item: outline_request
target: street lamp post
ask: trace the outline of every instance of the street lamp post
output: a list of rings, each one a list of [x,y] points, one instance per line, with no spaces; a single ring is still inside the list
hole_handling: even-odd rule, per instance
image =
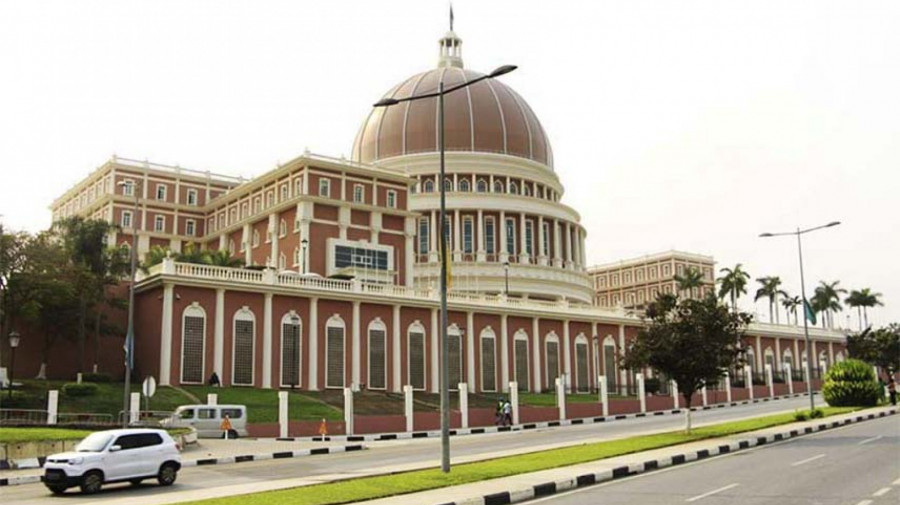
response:
[[[805,293],[805,282],[803,264],[801,236],[807,233],[821,229],[839,225],[841,221],[834,221],[827,224],[802,230],[798,227],[796,231],[775,233],[763,233],[758,236],[764,238],[795,235],[797,239],[799,263],[801,282],[801,296],[803,301],[804,315],[804,327],[805,343],[807,358],[805,365],[806,368],[807,388],[810,400],[810,409],[815,410],[815,404],[812,387],[811,343],[808,328],[808,321],[806,312],[808,303]]]
[[[132,241],[130,249],[130,283],[128,309],[128,318],[126,340],[124,348],[125,352],[125,369],[123,403],[123,412],[127,413],[130,409],[130,382],[133,365],[134,339],[134,301],[137,260],[137,217],[139,209],[138,189],[141,183],[131,180],[118,182],[118,185],[124,188],[130,186],[134,202],[133,212],[131,220],[132,236]],[[129,416],[123,414],[123,427],[127,427],[129,420]]]
[[[15,360],[15,356],[16,350],[19,345],[20,341],[20,336],[18,332],[12,331],[9,335],[9,344],[11,349],[10,362],[10,368],[8,380],[9,380],[9,391],[8,396],[11,400],[13,389],[13,383]]]
[[[506,261],[505,263],[504,261],[505,282],[505,286],[504,295],[508,297],[509,291],[509,271],[510,265],[508,261]]]
[[[439,236],[440,244],[440,296],[441,326],[440,330],[441,348],[440,396],[441,416],[441,468],[444,473],[450,472],[449,432],[450,428],[449,371],[449,343],[446,337],[448,322],[447,297],[447,268],[449,259],[447,255],[446,230],[447,222],[446,217],[445,158],[444,112],[444,96],[460,89],[470,86],[486,79],[495,78],[513,71],[518,67],[512,65],[504,65],[487,74],[472,80],[455,85],[445,89],[443,79],[438,82],[438,91],[399,99],[393,98],[383,98],[373,106],[378,107],[386,107],[409,101],[432,98],[438,98],[438,134],[440,169],[439,185],[440,189],[440,210],[439,214],[440,230]]]
[[[301,242],[301,249],[302,253],[301,264],[301,270],[304,275],[306,272],[306,257],[307,247],[310,241],[305,237]]]
[[[293,313],[290,318],[292,325],[291,331],[293,340],[292,345],[292,363],[293,371],[291,377],[291,389],[293,390],[296,386],[299,380],[299,331],[300,317],[295,313]]]

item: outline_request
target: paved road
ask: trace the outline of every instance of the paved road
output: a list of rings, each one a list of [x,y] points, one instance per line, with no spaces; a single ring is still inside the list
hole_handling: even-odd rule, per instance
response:
[[[369,450],[351,453],[224,465],[187,468],[180,472],[177,486],[166,489],[151,484],[129,489],[127,485],[111,485],[108,492],[88,497],[70,491],[64,502],[82,504],[125,500],[139,502],[145,501],[131,499],[143,497],[171,503],[179,492],[207,490],[215,496],[215,489],[235,485],[324,475],[328,479],[358,475],[387,467],[414,464],[439,465],[439,438],[427,439],[367,443]],[[650,431],[679,429],[683,424],[683,415],[666,415],[616,421],[606,423],[504,433],[454,437],[450,440],[454,462],[492,457],[505,453],[528,452],[552,446],[577,444],[583,442],[643,433]],[[809,398],[801,397],[735,407],[693,412],[695,425],[719,422],[805,408]],[[0,502],[21,505],[38,505],[46,503],[60,503],[59,499],[52,497],[42,485],[31,484],[0,488]]]
[[[662,505],[676,504],[721,505],[726,504],[757,505],[768,504],[875,505],[900,503],[900,419],[889,417],[755,449],[723,456],[582,490],[530,502],[545,505],[580,505],[585,503]]]

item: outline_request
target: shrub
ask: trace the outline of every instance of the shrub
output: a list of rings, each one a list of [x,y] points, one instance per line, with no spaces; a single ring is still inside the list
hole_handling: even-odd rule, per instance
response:
[[[657,394],[660,390],[661,385],[659,379],[655,377],[651,378],[646,378],[644,383],[645,389],[645,393],[649,395],[653,395]]]
[[[8,390],[2,390],[0,393],[0,406],[5,409],[39,409],[43,408],[44,402],[36,396],[26,391],[18,390],[13,390],[11,398],[9,395],[10,394]]]
[[[98,383],[106,383],[111,382],[112,378],[109,374],[101,373],[86,373],[82,375],[83,382]]]
[[[817,408],[812,410],[811,410],[809,415],[810,419],[815,419],[824,418],[825,416],[824,411],[821,409]]]
[[[799,411],[795,411],[794,416],[795,421],[805,421],[809,418],[808,417],[807,411],[803,410]]]
[[[83,397],[92,396],[97,393],[99,388],[96,384],[88,382],[82,383],[67,383],[62,388],[63,393],[67,396],[72,397]]]
[[[851,359],[843,362],[836,363],[828,370],[823,388],[823,397],[830,406],[873,406],[877,404],[879,397],[880,389],[870,365],[858,360]]]

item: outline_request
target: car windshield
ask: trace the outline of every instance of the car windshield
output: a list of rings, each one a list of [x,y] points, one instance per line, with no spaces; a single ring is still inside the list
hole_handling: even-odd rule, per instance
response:
[[[75,448],[77,452],[100,452],[106,447],[112,437],[112,434],[99,432],[90,435],[80,442]]]

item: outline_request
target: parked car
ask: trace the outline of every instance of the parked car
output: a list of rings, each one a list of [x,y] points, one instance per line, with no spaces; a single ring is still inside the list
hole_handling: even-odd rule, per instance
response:
[[[51,455],[46,459],[42,481],[54,494],[63,494],[68,488],[79,486],[82,492],[90,494],[98,492],[104,484],[116,482],[129,482],[135,486],[145,479],[156,478],[160,485],[168,486],[173,484],[181,467],[180,447],[165,430],[145,428],[130,428],[102,431],[93,433],[80,442],[73,451]]]
[[[197,405],[187,405],[179,406],[170,418],[161,421],[161,426],[167,428],[192,427],[196,429],[198,437],[205,438],[223,438],[226,432],[221,428],[227,415],[231,429],[227,431],[230,439],[247,436],[247,418],[246,405],[209,405],[199,404]]]

